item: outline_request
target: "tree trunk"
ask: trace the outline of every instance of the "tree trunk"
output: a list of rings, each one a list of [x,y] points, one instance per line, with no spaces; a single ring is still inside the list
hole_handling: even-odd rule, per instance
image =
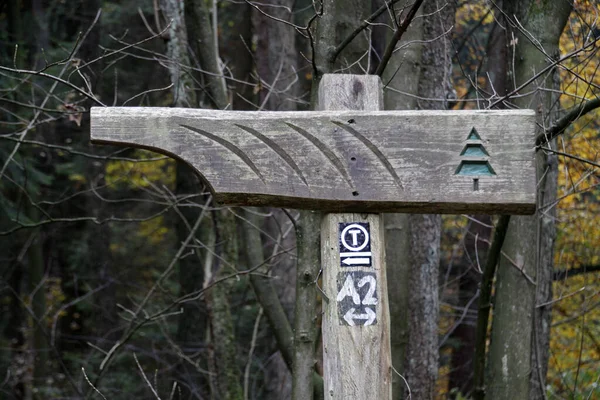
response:
[[[479,301],[472,301],[473,297],[477,295],[481,281],[481,275],[474,273],[475,263],[479,260],[483,269],[487,257],[491,232],[492,218],[488,215],[473,215],[465,241],[465,256],[459,265],[457,273],[460,277],[459,290],[459,307],[464,307],[471,304],[467,315],[478,315],[477,306]],[[467,317],[456,329],[451,337],[454,349],[452,353],[449,389],[456,389],[456,394],[467,396],[473,391],[473,359],[475,355],[476,329],[476,324]],[[495,21],[488,38],[486,50],[487,56],[486,69],[489,80],[487,82],[487,93],[502,96],[506,94],[507,82],[507,38],[509,33],[506,27],[505,15],[499,12],[495,12]],[[502,0],[495,3],[498,7],[502,7]],[[477,237],[477,241],[473,240]]]
[[[411,268],[409,278],[409,339],[407,351],[406,377],[414,399],[433,399],[436,392],[436,384],[438,369],[438,329],[439,307],[438,282],[440,233],[441,219],[439,215],[421,215],[415,214],[409,216],[410,232],[410,252]]]
[[[295,40],[296,33],[293,27],[273,20],[254,9],[253,18],[253,24],[257,40],[255,56],[257,73],[261,81],[258,104],[261,109],[273,111],[291,111],[297,109],[298,84],[293,84],[297,79],[297,59],[298,55]],[[271,7],[264,7],[264,11],[273,17],[286,21],[293,22],[291,10],[294,6],[295,0],[274,0],[270,2]]]
[[[438,371],[438,343],[439,287],[438,283],[441,219],[440,215],[422,215],[412,214],[409,218],[411,248],[409,257],[411,269],[409,279],[409,342],[407,352],[406,376],[414,399],[432,399],[436,393],[436,383]],[[453,24],[455,6],[439,1],[430,1],[423,4],[423,15],[429,16],[423,20],[423,44],[421,63],[421,72],[418,88],[419,97],[439,100],[437,101],[419,100],[419,108],[424,109],[442,109],[447,108],[446,100],[452,89],[451,78],[451,50],[450,37],[445,33]]]
[[[409,322],[408,318],[409,300],[409,286],[410,262],[407,256],[410,252],[410,241],[408,221],[409,214],[386,214],[384,218],[385,230],[388,295],[390,311],[392,362],[394,367],[392,397],[396,400],[405,399],[407,394],[405,381],[398,374],[405,374],[406,351],[409,338]],[[422,17],[412,22],[400,41],[399,46],[403,49],[395,52],[383,73],[382,82],[388,87],[384,94],[385,109],[414,110],[417,106],[416,96],[418,88],[422,47],[420,43],[423,33]],[[400,2],[398,8],[410,6],[409,1]],[[387,39],[384,44],[390,39],[393,33],[386,30],[387,34]],[[378,3],[384,4],[382,0]]]
[[[195,97],[194,95],[191,76],[186,69],[190,64],[190,60],[188,52],[188,42],[185,21],[183,3],[175,0],[161,0],[161,8],[169,24],[168,34],[167,51],[169,62],[169,69],[170,79],[173,85],[172,91],[173,97],[173,104],[177,107],[195,107]]]
[[[290,26],[274,20],[253,8],[252,23],[256,37],[256,71],[260,80],[258,97],[256,106],[261,110],[278,111],[293,111],[297,109],[299,88],[298,77],[298,53],[296,43],[296,31]],[[273,282],[282,306],[287,312],[289,320],[293,320],[296,278],[295,259],[285,254],[273,260]],[[265,399],[291,398],[292,384],[291,368],[280,368],[285,364],[280,350],[274,354],[265,368]],[[286,21],[293,22],[294,0],[278,0],[270,2],[269,7],[261,6],[261,10],[273,17]],[[282,232],[282,227],[290,224],[289,217],[280,209],[269,209],[271,217],[267,219],[265,227],[272,237],[278,237]],[[279,243],[274,243],[268,247],[277,251],[282,248],[292,248],[295,240],[293,231]]]
[[[192,40],[190,43],[192,49],[194,49],[202,70],[207,72],[203,76],[206,83],[206,91],[208,95],[208,104],[218,109],[225,109],[229,103],[226,86],[220,63],[219,57],[218,48],[215,42],[215,34],[217,27],[213,27],[211,22],[210,15],[206,1],[202,0],[184,0],[186,19],[189,25],[189,35]]]
[[[178,107],[194,107],[197,103],[191,76],[181,66],[190,66],[190,60],[188,50],[188,36],[185,23],[185,11],[181,2],[172,0],[161,0],[161,7],[165,17],[170,23],[167,45],[167,54],[170,61],[169,67],[171,83],[173,84],[173,104]],[[207,354],[199,351],[206,346],[207,312],[204,298],[182,304],[182,313],[179,318],[176,335],[177,344],[184,355],[190,357]],[[178,264],[180,289],[181,296],[201,290],[203,286],[205,254],[195,247],[192,255],[180,259]],[[178,370],[178,379],[185,382],[180,386],[185,396],[204,396],[209,392],[205,374],[184,360],[180,360],[181,365]],[[185,163],[177,161],[176,170],[176,192],[178,196],[199,195],[193,199],[199,201],[201,186],[198,177]],[[177,234],[180,244],[189,234],[191,225],[198,217],[199,211],[194,207],[179,207],[173,215],[176,225]],[[208,243],[208,229],[212,229],[212,224],[205,223],[197,232],[196,236],[201,243]],[[208,365],[197,360],[203,366]]]
[[[290,323],[273,285],[275,281],[269,274],[269,265],[265,261],[262,242],[257,230],[261,228],[263,218],[259,217],[252,211],[244,211],[244,217],[247,222],[242,222],[242,236],[245,244],[246,258],[248,262],[247,268],[254,268],[263,264],[254,274],[250,275],[250,281],[254,289],[257,299],[264,311],[265,315],[274,334],[279,352],[271,357],[265,373],[265,399],[291,398],[291,375],[293,359],[293,332]],[[273,370],[277,366],[281,371]]]
[[[482,281],[482,276],[473,272],[475,262],[480,261],[483,277],[486,277],[486,269],[488,258],[489,242],[491,238],[491,226],[493,222],[490,215],[473,215],[465,241],[465,256],[457,268],[460,275],[459,300],[459,306],[472,305],[468,313],[476,316],[485,308],[489,319],[489,300],[485,305],[481,303],[484,296],[487,300],[487,292],[484,287],[487,283]],[[481,340],[484,344],[487,339],[477,337],[477,324],[484,324],[483,335],[487,334],[487,322],[479,321],[474,322],[466,321],[458,326],[450,339],[460,347],[453,349],[451,364],[451,370],[449,384],[450,390],[455,389],[455,395],[467,396],[471,394],[475,396],[481,396],[479,386],[483,378],[484,370],[483,366],[474,364],[473,360],[481,355],[476,355],[476,341]],[[487,92],[496,96],[505,96],[508,80],[507,68],[508,52],[507,46],[509,34],[505,14],[496,11],[494,15],[496,23],[492,26],[487,42],[486,54]],[[495,2],[497,7],[502,7],[502,0]],[[471,301],[476,293],[479,293],[477,301]],[[482,375],[475,377],[476,383],[473,379],[474,374],[479,374],[480,370]],[[481,350],[485,353],[485,344]],[[482,355],[484,361],[486,355]],[[479,238],[476,243],[475,237]],[[493,276],[489,279],[493,281]]]
[[[499,263],[489,357],[488,389],[487,399],[527,399],[544,397],[549,341],[550,311],[547,306],[537,310],[535,304],[547,302],[551,297],[553,248],[554,240],[554,210],[547,209],[530,217],[515,217],[511,219],[508,234],[503,249],[504,255]],[[538,40],[548,54],[554,58],[558,58],[558,41],[572,7],[571,2],[544,2],[532,1],[524,2],[504,1],[506,15],[516,15],[525,32]],[[517,86],[548,65],[548,61],[529,39],[517,33],[518,43],[514,48],[516,64],[514,75]],[[554,204],[556,193],[557,162],[555,157],[547,156],[540,151],[537,158],[538,178],[538,204]],[[549,121],[555,120],[557,110],[551,110],[554,104],[552,92],[537,90],[533,95],[514,99],[514,103],[524,108],[537,109],[539,126],[547,126]],[[524,92],[534,87],[554,87],[553,71],[536,79]],[[512,20],[511,27],[517,32],[516,22]],[[531,284],[525,274],[537,284]]]
[[[457,319],[458,325],[450,337],[452,349],[452,355],[450,364],[449,389],[455,389],[454,395],[460,394],[466,397],[470,394],[473,388],[473,359],[475,351],[476,331],[476,321],[478,301],[476,297],[479,296],[479,287],[481,283],[481,274],[476,271],[484,268],[487,257],[491,235],[492,218],[488,215],[473,215],[468,227],[464,241],[464,254],[455,267],[457,271],[452,271],[454,276],[458,276],[459,284],[457,308],[459,314],[465,318],[461,321]]]
[[[207,311],[204,299],[199,298],[194,300],[183,303],[181,307],[182,312],[179,318],[176,335],[177,343],[183,354],[195,360],[202,369],[206,369],[207,363],[201,360],[206,358],[206,350]],[[206,259],[206,249],[193,248],[193,253],[179,260],[178,267],[180,290],[180,297],[202,290],[204,278],[204,263]],[[209,392],[206,374],[184,360],[180,360],[181,365],[178,372],[178,378],[186,383],[181,385],[182,393],[196,396],[204,396]],[[202,185],[197,177],[185,163],[177,162],[176,175],[176,192],[179,197],[201,192]],[[180,244],[189,234],[191,226],[198,217],[200,211],[195,207],[180,207],[178,215],[171,214],[176,222],[177,236]],[[207,218],[198,230],[196,236],[200,243],[208,243],[212,227]],[[195,199],[201,199],[200,195]]]
[[[229,294],[235,281],[229,280],[223,280],[207,291],[206,298],[210,319],[211,346],[214,353],[213,361],[215,369],[214,383],[213,387],[218,399],[227,400],[243,400],[243,392],[240,379],[240,373],[237,362],[238,358],[235,339],[234,328],[229,301]],[[235,272],[238,262],[238,248],[235,216],[229,208],[213,211],[216,235],[215,242],[215,255],[212,259],[212,276],[209,282],[213,281]]]
[[[242,2],[219,2],[220,19],[227,28],[219,30],[220,39],[219,44],[220,57],[228,68],[235,79],[227,80],[227,87],[231,95],[232,110],[255,110],[254,104],[256,96],[254,92],[255,87],[253,83],[255,70],[255,62],[261,62],[252,52],[254,31],[253,26],[254,10],[250,4]]]
[[[369,58],[368,36],[364,30],[335,57],[335,48],[370,15],[371,5],[369,1],[357,0],[323,0],[322,5],[322,13],[318,20],[315,38],[314,62],[316,69],[311,92],[311,103],[315,106],[319,82],[323,74],[327,73],[340,72],[348,74],[361,74],[368,70]]]
[[[265,242],[265,253],[269,258],[278,253],[280,254],[270,259],[272,282],[274,293],[279,300],[291,334],[291,325],[289,321],[294,321],[294,305],[296,294],[295,290],[296,282],[296,258],[291,251],[280,253],[285,249],[294,249],[296,239],[292,224],[288,216],[280,209],[269,209],[271,216],[265,222],[264,227],[270,238],[280,239],[277,243],[273,240]],[[288,369],[280,350],[273,348],[274,353],[271,357],[265,373],[265,400],[278,400],[282,398],[291,398],[292,378],[292,367],[291,362]]]
[[[299,400],[305,399],[309,400],[313,398],[313,377],[315,361],[314,352],[315,352],[317,309],[317,300],[316,283],[319,275],[320,265],[320,229],[321,213],[316,211],[301,211],[299,219],[296,223],[297,253],[298,255],[296,279],[296,301],[294,327],[294,343],[292,389],[292,400]]]

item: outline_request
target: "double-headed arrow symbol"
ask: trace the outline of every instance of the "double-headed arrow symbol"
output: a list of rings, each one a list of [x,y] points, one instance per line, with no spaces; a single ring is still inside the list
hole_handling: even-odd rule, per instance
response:
[[[365,314],[355,314],[356,308],[350,308],[343,318],[347,322],[349,326],[354,326],[356,325],[354,321],[355,319],[366,320],[364,326],[372,325],[376,318],[376,314],[370,307],[365,307]]]

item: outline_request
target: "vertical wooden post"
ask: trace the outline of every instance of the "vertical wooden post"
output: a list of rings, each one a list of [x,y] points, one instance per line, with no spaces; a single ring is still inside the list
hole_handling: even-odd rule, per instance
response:
[[[385,262],[383,214],[367,214],[345,213],[341,214],[326,214],[322,220],[321,237],[324,301],[323,334],[325,399],[348,399],[365,400],[370,399],[387,400],[391,398],[391,357],[389,315]],[[382,109],[383,99],[380,79],[376,76],[362,75],[336,75],[324,75],[319,88],[319,107],[325,110],[363,110],[376,111]],[[362,148],[357,146],[357,152],[347,163],[360,162]],[[356,192],[359,197],[361,192],[356,187]]]

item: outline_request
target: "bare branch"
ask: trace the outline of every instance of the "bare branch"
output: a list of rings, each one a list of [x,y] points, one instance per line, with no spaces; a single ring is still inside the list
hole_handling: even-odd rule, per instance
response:
[[[181,244],[178,250],[167,267],[156,281],[150,290],[146,294],[144,298],[139,304],[129,325],[121,337],[111,349],[101,363],[98,375],[94,383],[97,386],[99,382],[103,377],[108,367],[114,359],[114,356],[117,352],[137,330],[147,322],[153,319],[153,317],[146,317],[140,322],[136,323],[137,318],[146,305],[150,298],[164,280],[172,271],[186,249],[194,237],[205,215],[204,209],[199,216],[186,239]],[[86,398],[89,398],[91,393],[87,392]]]
[[[260,13],[269,18],[273,20],[284,24],[294,28],[295,29],[299,31],[306,31],[308,28],[308,26],[303,27],[292,23],[283,19],[275,17],[275,16],[269,14],[264,11],[253,2],[248,0],[244,0],[246,3],[255,9]]]
[[[86,381],[96,393],[97,393],[105,400],[107,400],[105,396],[94,386],[88,377],[85,371],[84,367],[82,367],[82,372]]]
[[[414,18],[419,8],[423,2],[423,0],[416,0],[412,7],[409,11],[407,15],[401,23],[391,39],[385,51],[381,61],[375,73],[377,75],[381,77],[394,51],[396,45]]]
[[[20,74],[26,74],[40,76],[57,82],[69,87],[84,96],[88,98],[97,104],[105,107],[107,106],[103,103],[92,94],[85,91],[74,84],[63,79],[57,76],[37,71],[31,70],[17,69],[5,67],[0,65],[0,69],[5,71]]]
[[[161,399],[156,390],[152,385],[148,378],[147,377],[139,361],[135,352],[134,351],[133,356],[134,358],[137,366],[143,377],[146,383],[152,392],[154,396],[157,400],[161,400]]]
[[[474,388],[473,395],[475,399],[480,400],[484,398],[485,394],[484,379],[487,330],[490,313],[493,282],[503,243],[507,233],[510,220],[510,215],[502,215],[495,229],[492,243],[489,252],[482,279],[479,299],[475,345],[475,353],[473,362],[474,370],[473,386]]]
[[[575,56],[591,47],[595,46],[600,37],[595,41],[593,41],[578,49],[550,63],[544,68],[539,72],[535,74],[529,79],[518,87],[513,90],[500,98],[488,106],[487,108],[490,109],[499,104],[503,102],[517,93],[524,88],[531,84],[541,76],[549,71],[564,61]]]
[[[13,100],[4,97],[0,97],[0,102],[5,102],[16,105],[22,107],[29,108],[45,112],[52,113],[58,113],[67,115],[70,114],[80,114],[80,111],[72,111],[46,108]]]
[[[587,290],[586,289],[585,285],[577,290],[568,294],[564,295],[560,297],[544,303],[536,305],[536,308],[540,308],[555,304],[565,299],[573,296],[585,290]]]
[[[563,280],[574,276],[583,274],[596,272],[600,271],[600,265],[584,265],[578,268],[558,270],[553,273],[553,280],[556,281]]]
[[[600,168],[600,164],[597,163],[590,160],[585,159],[572,154],[566,153],[549,148],[545,147],[539,147],[539,149],[546,151],[548,151],[558,155],[566,157],[577,160],[583,163],[591,165],[597,168]]]
[[[48,148],[67,152],[71,154],[78,155],[88,158],[101,160],[122,161],[137,163],[141,163],[159,161],[170,158],[166,156],[162,156],[150,158],[140,159],[124,157],[120,157],[112,155],[102,156],[75,150],[70,147],[50,144],[44,142],[29,140],[20,140],[4,135],[0,135],[0,140],[6,140],[20,143]]]
[[[150,89],[142,92],[135,95],[123,102],[122,106],[124,106],[129,102],[138,97],[143,96],[149,93],[167,90],[173,87],[173,83],[171,83],[171,84],[167,86],[162,88]]]
[[[551,141],[564,132],[567,127],[573,122],[584,115],[600,107],[600,98],[597,98],[580,103],[580,105],[572,110],[563,117],[557,121],[547,130],[536,138],[536,145],[541,146]]]
[[[260,306],[258,314],[255,320],[250,347],[248,354],[248,358],[245,369],[244,376],[244,400],[249,400],[249,382],[252,360],[253,355],[256,345],[258,334],[258,330],[260,325],[260,321],[263,314],[263,308]]]
[[[370,16],[365,20],[337,46],[333,52],[330,57],[330,63],[333,64],[337,58],[344,48],[350,44],[358,34],[371,25],[374,20],[387,10],[388,10],[390,6],[398,2],[400,0],[394,0],[387,2],[383,5]]]
[[[90,221],[97,225],[101,225],[110,222],[142,222],[151,220],[168,212],[174,205],[170,204],[169,206],[150,216],[145,218],[126,218],[110,217],[103,219],[101,219],[94,217],[59,218],[52,218],[29,224],[20,223],[17,221],[11,220],[19,225],[6,231],[0,231],[0,236],[7,236],[22,229],[29,228],[34,228],[54,223],[63,222],[79,222]]]
[[[134,43],[126,45],[126,46],[120,49],[114,50],[100,56],[77,67],[75,72],[87,66],[111,56],[121,53],[130,48],[135,47],[152,40],[158,37],[162,37],[169,28],[171,24],[169,22],[162,31],[158,32],[157,34],[146,38]]]

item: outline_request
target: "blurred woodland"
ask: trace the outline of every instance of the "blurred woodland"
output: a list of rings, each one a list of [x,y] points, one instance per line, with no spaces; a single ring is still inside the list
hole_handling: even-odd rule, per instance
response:
[[[537,111],[538,212],[533,216],[441,215],[386,215],[386,241],[394,371],[393,399],[600,399],[600,94],[600,2],[596,0],[368,0],[1,0],[0,9],[0,399],[311,399],[323,399],[318,229],[320,213],[285,209],[229,208],[214,203],[202,180],[181,162],[144,150],[90,145],[90,108],[111,106],[180,107],[246,110],[310,110],[323,73],[378,74],[383,81],[386,109],[453,109],[528,108]],[[292,374],[304,366],[310,374]]]

